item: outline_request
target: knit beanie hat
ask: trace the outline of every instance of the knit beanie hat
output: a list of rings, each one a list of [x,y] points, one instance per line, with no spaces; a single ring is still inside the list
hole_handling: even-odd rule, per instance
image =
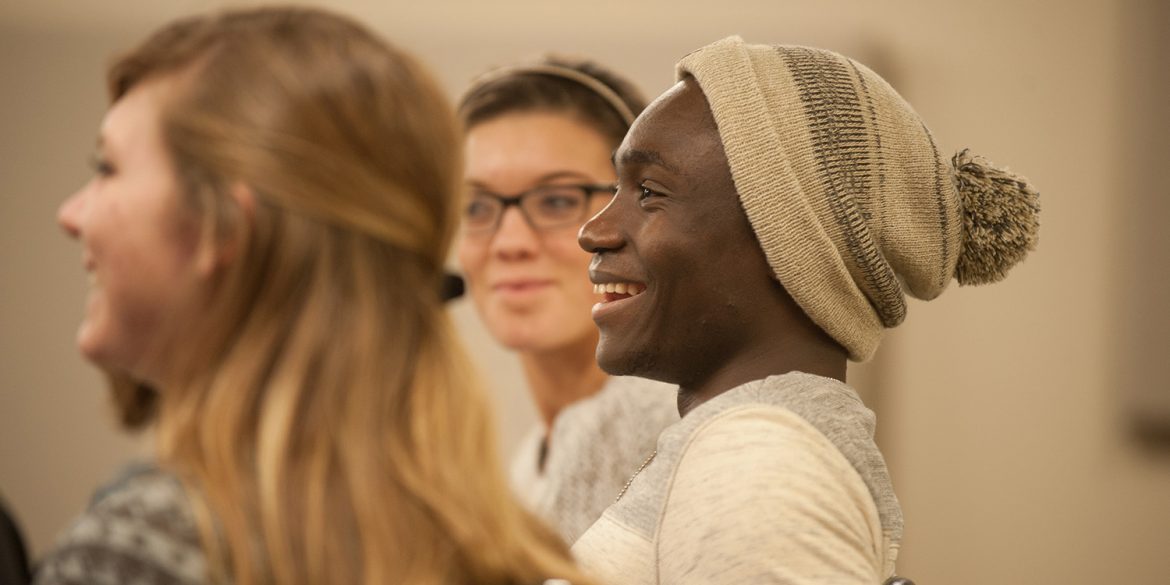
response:
[[[961,285],[997,282],[1037,244],[1039,197],[1026,181],[963,151],[946,161],[922,120],[890,85],[863,65],[831,51],[795,46],[748,45],[733,35],[683,57],[676,67],[677,78],[694,77],[704,93],[715,118],[742,207],[777,279],[813,321],[849,351],[851,360],[864,361],[873,355],[884,327],[895,327],[906,317],[906,294],[926,301],[939,295],[954,277]]]

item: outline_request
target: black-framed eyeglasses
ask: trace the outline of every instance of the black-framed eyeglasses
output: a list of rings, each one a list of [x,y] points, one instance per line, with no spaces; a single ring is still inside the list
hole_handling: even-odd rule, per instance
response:
[[[495,232],[505,211],[512,206],[518,207],[530,226],[537,230],[548,230],[582,223],[587,217],[592,197],[599,194],[614,195],[615,184],[571,184],[567,185],[549,185],[537,187],[513,196],[505,196],[474,188],[470,200],[464,208],[463,219],[463,228],[466,233],[482,235]]]

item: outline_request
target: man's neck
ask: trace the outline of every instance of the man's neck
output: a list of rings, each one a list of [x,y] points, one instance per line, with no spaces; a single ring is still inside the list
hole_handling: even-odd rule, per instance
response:
[[[681,417],[710,399],[743,384],[768,377],[796,371],[836,379],[845,383],[847,367],[847,351],[809,322],[810,327],[802,332],[787,332],[761,339],[746,346],[704,377],[679,383],[678,406]]]

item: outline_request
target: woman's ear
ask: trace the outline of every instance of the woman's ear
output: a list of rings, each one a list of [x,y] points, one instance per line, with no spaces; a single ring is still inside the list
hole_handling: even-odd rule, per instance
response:
[[[245,246],[253,225],[256,201],[255,195],[252,189],[244,183],[238,182],[233,184],[229,190],[229,196],[225,202],[225,207],[219,215],[222,223],[205,227],[196,266],[199,274],[204,277],[211,277],[222,268],[229,265],[238,258]]]

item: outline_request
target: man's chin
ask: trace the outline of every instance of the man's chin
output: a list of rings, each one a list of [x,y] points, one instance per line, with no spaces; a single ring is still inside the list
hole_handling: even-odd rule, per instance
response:
[[[658,371],[657,365],[658,361],[656,353],[650,351],[638,349],[624,349],[603,341],[599,343],[596,355],[599,366],[608,374],[616,376],[634,376],[657,380],[661,380],[663,373]]]

